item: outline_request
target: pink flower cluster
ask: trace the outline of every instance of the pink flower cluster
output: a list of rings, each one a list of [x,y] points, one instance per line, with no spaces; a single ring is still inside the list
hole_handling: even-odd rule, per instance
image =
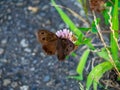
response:
[[[62,29],[64,30],[60,30],[56,32],[56,35],[59,37],[69,39],[71,42],[72,40],[72,36],[73,36],[72,32],[69,31],[69,29]]]

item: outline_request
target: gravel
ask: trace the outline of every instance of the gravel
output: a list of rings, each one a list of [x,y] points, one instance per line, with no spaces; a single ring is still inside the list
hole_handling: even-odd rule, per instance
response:
[[[10,84],[11,82],[11,80],[9,79],[4,79],[3,84],[3,86],[6,86]]]
[[[51,5],[50,0],[0,0],[0,90],[80,90],[80,86],[78,81],[74,79],[68,79],[67,77],[71,75],[77,75],[76,70],[79,60],[86,46],[82,46],[75,51],[77,55],[76,57],[70,56],[69,55],[68,59],[63,62],[58,61],[57,57],[55,55],[51,56],[45,54],[42,49],[41,45],[39,44],[35,35],[36,31],[40,29],[46,29],[50,31],[55,32],[58,30],[65,28],[69,28],[68,27],[62,20],[54,7]],[[82,7],[77,1],[78,0],[55,0],[57,3],[73,10],[83,17],[85,18],[85,14]],[[97,59],[91,58],[95,55],[91,53],[85,69],[84,72],[84,80],[80,81],[85,88],[86,80],[85,80],[91,68],[92,68],[91,65],[96,59],[97,63],[95,63],[95,65],[101,62]],[[82,22],[77,18],[76,18],[65,9],[64,10],[78,27],[88,27],[88,25]],[[93,38],[93,43],[94,43],[98,45],[98,42],[101,46],[101,43],[97,36]],[[108,44],[109,40],[108,37],[106,35],[105,40]],[[99,88],[98,90],[104,90],[100,88]]]
[[[0,55],[4,53],[4,49],[2,48],[0,48]]]
[[[67,79],[67,76],[71,75],[75,75],[75,70],[78,62],[78,58],[70,57],[69,58],[69,59],[64,62],[59,62],[56,57],[57,56],[49,56],[44,53],[40,45],[37,41],[36,39],[35,32],[39,29],[47,29],[54,32],[62,28],[66,28],[67,26],[65,25],[56,11],[54,7],[51,6],[50,1],[51,0],[1,0],[0,3],[0,33],[0,90],[79,90],[79,86],[78,81],[71,79]],[[69,7],[79,11],[79,5],[77,5],[75,0],[63,0],[56,2],[67,7]],[[78,20],[74,18],[74,20],[77,25]],[[70,17],[72,17],[69,12]]]
[[[23,39],[22,39],[20,43],[21,46],[24,47],[28,47],[28,43],[27,40]]]

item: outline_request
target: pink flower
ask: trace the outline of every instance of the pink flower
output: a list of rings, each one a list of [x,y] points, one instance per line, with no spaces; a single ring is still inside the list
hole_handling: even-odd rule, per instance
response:
[[[69,39],[71,41],[73,41],[73,36],[72,32],[69,31],[69,29],[62,29],[64,30],[60,30],[56,32],[56,35],[59,37]]]

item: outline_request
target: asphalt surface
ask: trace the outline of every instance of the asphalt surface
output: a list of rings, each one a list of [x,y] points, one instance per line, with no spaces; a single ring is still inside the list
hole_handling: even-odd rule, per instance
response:
[[[41,47],[36,38],[35,33],[37,30],[42,29],[46,29],[55,32],[60,29],[63,28],[67,28],[67,27],[63,22],[54,7],[51,6],[50,1],[51,0],[1,0],[0,3],[0,90],[79,90],[79,86],[78,81],[77,81],[73,79],[67,79],[67,76],[76,74],[75,70],[77,65],[79,56],[75,58],[71,56],[65,62],[61,62],[55,57],[57,56],[48,56],[43,52]],[[79,6],[75,3],[78,1],[70,0],[62,0],[57,2],[64,6],[73,8],[73,10],[79,10]],[[73,18],[73,21],[77,22],[77,20]],[[78,9],[74,9],[77,7]],[[80,52],[77,53],[80,54]]]

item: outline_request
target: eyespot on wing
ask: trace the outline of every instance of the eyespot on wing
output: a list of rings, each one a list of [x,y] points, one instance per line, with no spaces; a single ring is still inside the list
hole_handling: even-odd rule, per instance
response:
[[[58,36],[57,38],[57,35],[52,32],[51,32],[47,30],[39,30],[36,32],[37,40],[42,44],[46,44],[47,42],[51,42],[57,40]]]

